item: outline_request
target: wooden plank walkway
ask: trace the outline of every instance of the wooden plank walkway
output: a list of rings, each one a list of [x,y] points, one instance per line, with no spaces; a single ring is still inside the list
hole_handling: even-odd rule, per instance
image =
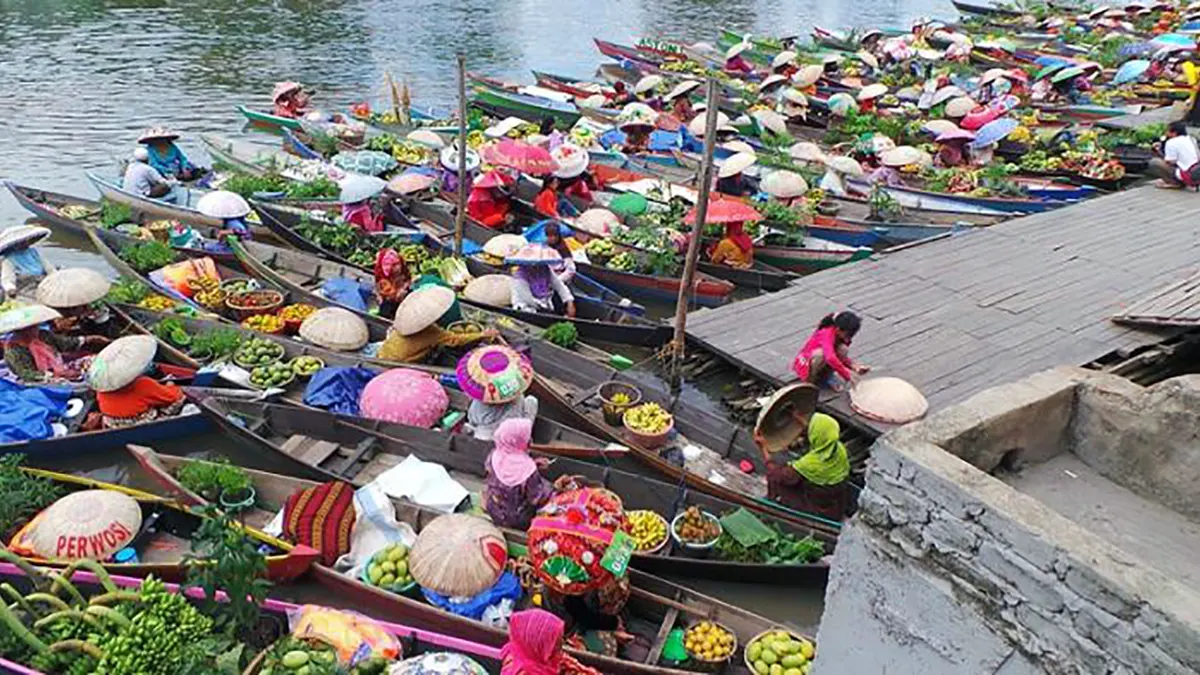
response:
[[[1083,365],[1115,350],[1130,350],[1157,342],[1172,333],[1116,324],[1109,318],[1156,288],[1200,269],[1200,195],[1147,186],[960,234],[805,277],[779,292],[691,314],[688,334],[775,383],[792,380],[791,360],[823,315],[848,307],[864,318],[852,355],[875,369],[873,373],[905,378],[923,391],[933,410],[953,404],[987,387],[1059,365]],[[832,408],[851,415],[843,395],[825,401]],[[881,431],[881,425],[862,420],[867,425]]]
[[[1191,327],[1200,326],[1200,273],[1196,273],[1154,291],[1147,296],[1129,306],[1122,312],[1113,316],[1113,320],[1119,323],[1142,324],[1153,326],[1172,326]]]

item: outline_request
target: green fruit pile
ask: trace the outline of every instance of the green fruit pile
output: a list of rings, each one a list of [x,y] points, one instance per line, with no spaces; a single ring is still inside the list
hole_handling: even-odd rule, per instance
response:
[[[636,271],[638,267],[638,263],[634,255],[629,252],[623,252],[613,256],[606,264],[608,268],[619,271],[627,271],[631,272]]]
[[[612,257],[616,252],[615,244],[611,241],[606,239],[592,239],[586,244],[585,249],[588,255],[603,260]]]
[[[746,659],[758,675],[807,675],[815,654],[815,647],[809,640],[795,636],[783,630],[776,630],[767,633],[751,642],[746,648]]]
[[[413,578],[410,573],[408,560],[409,548],[401,543],[394,543],[374,553],[367,567],[366,574],[366,579],[371,585],[389,590],[401,590],[414,582]]]
[[[297,376],[304,377],[310,377],[325,366],[322,360],[313,356],[302,355],[297,357],[290,362],[290,367]]]
[[[275,643],[268,652],[259,671],[259,675],[334,675],[338,672],[337,654],[333,647],[315,640],[304,640],[289,636]]]
[[[234,355],[234,360],[238,365],[251,367],[268,365],[279,361],[284,355],[284,348],[280,345],[265,339],[253,338],[242,344]]]
[[[294,380],[295,374],[291,365],[278,362],[256,367],[251,371],[250,384],[260,388],[280,387]]]

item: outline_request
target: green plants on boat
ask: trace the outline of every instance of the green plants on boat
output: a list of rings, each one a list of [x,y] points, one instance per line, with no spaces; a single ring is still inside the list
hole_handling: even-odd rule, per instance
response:
[[[253,197],[258,193],[266,193],[285,192],[288,186],[288,181],[280,175],[272,172],[259,176],[235,171],[221,183],[221,189],[232,191],[248,199]]]
[[[206,614],[216,617],[216,624],[226,635],[236,638],[251,636],[260,625],[261,607],[271,587],[270,582],[266,580],[267,566],[265,557],[252,540],[247,537],[231,515],[212,506],[203,509],[205,519],[193,536],[193,553],[186,556],[187,572],[187,587],[201,588],[206,599]],[[223,591],[228,597],[228,602],[217,602],[217,591]]]
[[[576,345],[578,336],[576,327],[572,322],[557,322],[551,325],[542,332],[541,337],[556,345],[567,349],[571,349]]]
[[[166,244],[158,241],[146,241],[121,247],[119,257],[140,273],[146,273],[163,267],[176,261],[177,253]]]
[[[135,305],[150,295],[150,288],[139,280],[126,277],[120,277],[113,283],[105,297],[108,301],[116,303]]]
[[[187,463],[176,472],[176,477],[183,486],[210,501],[217,501],[223,491],[235,492],[251,487],[252,481],[244,469],[232,464],[226,457],[209,461],[195,461]]]
[[[288,183],[285,190],[287,197],[294,199],[327,199],[337,197],[339,193],[339,186],[331,179],[321,176],[308,181]]]
[[[104,228],[109,229],[125,223],[131,222],[133,215],[132,208],[128,205],[112,201],[106,198],[101,199],[100,221]]]
[[[242,335],[234,328],[215,328],[191,337],[190,354],[196,359],[217,360],[229,357],[238,349],[242,341]]]
[[[27,474],[21,468],[25,455],[16,453],[0,455],[0,533],[7,542],[12,534],[29,519],[67,493],[65,488],[52,480]]]

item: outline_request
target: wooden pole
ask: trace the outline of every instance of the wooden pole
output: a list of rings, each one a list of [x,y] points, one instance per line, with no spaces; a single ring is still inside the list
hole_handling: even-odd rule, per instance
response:
[[[683,270],[675,315],[671,377],[673,385],[677,387],[679,383],[679,370],[682,363],[686,341],[686,318],[694,283],[695,275],[707,213],[711,186],[718,114],[717,109],[717,81],[713,78],[708,78],[705,113],[706,118],[703,161],[700,169],[698,197],[696,208],[696,217],[692,229]]]
[[[467,190],[466,161],[467,137],[467,106],[465,76],[465,56],[459,52],[457,60],[458,94],[459,98],[458,105],[459,128],[458,133],[458,165],[457,170],[458,182],[457,207],[455,221],[454,244],[455,255],[462,256],[463,231],[466,214]]]

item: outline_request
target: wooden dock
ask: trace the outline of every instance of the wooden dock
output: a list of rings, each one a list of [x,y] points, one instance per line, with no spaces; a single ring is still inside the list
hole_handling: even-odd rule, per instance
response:
[[[1148,294],[1195,272],[1200,266],[1200,194],[1145,186],[1068,207],[970,231],[801,278],[786,290],[718,308],[698,311],[689,317],[688,334],[758,374],[780,384],[795,378],[790,367],[795,354],[824,314],[848,308],[863,316],[863,327],[852,348],[851,356],[873,367],[873,374],[897,376],[914,384],[927,396],[932,411],[956,403],[983,389],[1058,365],[1083,365],[1112,352],[1152,345],[1179,330],[1118,325],[1109,319]],[[823,403],[837,412],[852,415],[844,395],[828,395]],[[858,418],[864,425],[881,432],[885,426]]]

